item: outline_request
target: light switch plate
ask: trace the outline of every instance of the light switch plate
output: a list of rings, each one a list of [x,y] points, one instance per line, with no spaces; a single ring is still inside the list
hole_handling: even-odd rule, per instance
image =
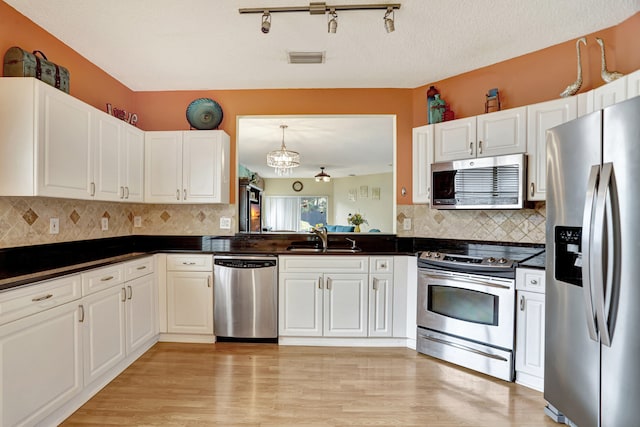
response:
[[[231,229],[231,218],[227,217],[221,217],[220,220],[220,229]]]
[[[411,230],[412,226],[412,219],[408,217],[405,217],[403,221],[403,230]]]
[[[134,216],[134,227],[141,227],[142,225],[142,221],[140,216]]]
[[[108,229],[108,218],[104,217],[102,218],[101,219],[101,230],[103,231],[107,231]]]
[[[49,233],[52,234],[58,234],[59,232],[59,219],[57,218],[50,218],[50,228]]]

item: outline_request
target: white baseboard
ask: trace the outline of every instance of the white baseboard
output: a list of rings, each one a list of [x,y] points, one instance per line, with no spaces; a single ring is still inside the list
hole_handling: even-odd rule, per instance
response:
[[[516,371],[516,383],[533,389],[542,392],[544,391],[544,378],[539,377],[528,374],[521,371]]]
[[[407,338],[346,338],[312,337],[286,337],[280,336],[278,340],[278,345],[305,346],[318,346],[341,347],[407,347]]]
[[[215,335],[195,334],[185,334],[165,333],[161,333],[159,337],[159,342],[167,342],[190,343],[215,343]]]

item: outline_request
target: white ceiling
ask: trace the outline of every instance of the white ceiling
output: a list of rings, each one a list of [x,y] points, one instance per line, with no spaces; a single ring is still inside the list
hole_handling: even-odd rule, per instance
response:
[[[309,6],[307,0],[5,0],[9,4],[134,91],[278,88],[361,88],[366,87],[413,88],[563,42],[619,23],[640,10],[640,0],[382,0],[378,3],[401,3],[401,9],[395,12],[395,32],[387,34],[383,26],[383,10],[339,12],[337,34],[327,34],[327,17],[306,12],[273,14],[271,32],[265,35],[260,32],[261,14],[239,14],[238,8],[267,8],[271,6]],[[318,65],[287,64],[287,51],[326,51],[326,63]],[[326,0],[327,5],[372,3],[376,0]]]

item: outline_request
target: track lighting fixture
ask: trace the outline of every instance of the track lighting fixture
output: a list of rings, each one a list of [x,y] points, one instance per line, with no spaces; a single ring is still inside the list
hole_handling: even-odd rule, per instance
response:
[[[392,33],[395,29],[394,20],[395,16],[394,14],[394,10],[392,7],[388,7],[386,12],[383,19],[384,19],[384,26],[387,33]]]
[[[337,14],[335,10],[336,9],[331,9],[331,10],[328,15],[330,18],[328,22],[328,32],[331,33],[336,33],[338,24],[337,19]]]
[[[261,29],[262,33],[267,34],[269,33],[271,25],[271,15],[269,11],[265,10],[262,16],[262,20]]]
[[[395,18],[394,13],[396,9],[400,9],[401,4],[397,3],[391,4],[358,4],[329,6],[322,2],[312,2],[307,6],[296,6],[272,7],[268,9],[262,8],[239,8],[239,14],[252,13],[262,13],[262,20],[261,31],[265,34],[269,33],[271,25],[271,14],[282,12],[308,12],[312,15],[317,15],[328,14],[328,33],[336,33],[338,24],[337,19],[337,11],[364,10],[386,10],[384,17],[384,23],[385,29],[389,34],[395,30],[394,23]]]

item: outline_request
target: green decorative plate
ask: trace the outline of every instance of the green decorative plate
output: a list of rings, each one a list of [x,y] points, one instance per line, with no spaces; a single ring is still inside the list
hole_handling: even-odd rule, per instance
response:
[[[216,129],[220,124],[223,118],[223,112],[221,106],[215,101],[209,98],[200,98],[191,102],[187,108],[186,113],[186,117],[192,128],[200,130],[209,130]]]

